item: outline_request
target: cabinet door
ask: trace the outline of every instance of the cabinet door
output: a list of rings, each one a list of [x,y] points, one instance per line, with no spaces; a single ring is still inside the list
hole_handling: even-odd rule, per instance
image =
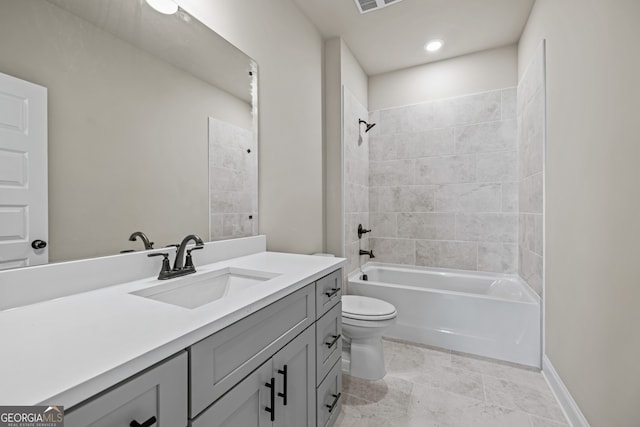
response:
[[[185,352],[159,365],[108,391],[102,395],[66,413],[64,422],[67,427],[100,427],[129,426],[133,420],[143,425],[147,421],[154,427],[185,427],[187,423],[187,398],[188,366],[187,355]],[[156,422],[150,422],[154,417]]]
[[[262,365],[206,410],[191,423],[192,427],[272,427],[271,414],[265,410],[270,407],[272,390],[265,385],[271,381],[273,370],[272,359]]]
[[[273,356],[274,374],[276,381],[276,410],[274,426],[281,427],[294,427],[315,426],[316,420],[315,377],[315,327],[309,327],[280,351]]]

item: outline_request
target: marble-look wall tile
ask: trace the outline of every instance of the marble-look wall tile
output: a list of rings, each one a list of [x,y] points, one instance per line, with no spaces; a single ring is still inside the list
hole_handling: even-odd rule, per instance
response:
[[[453,184],[441,185],[437,187],[435,195],[436,211],[441,212],[500,212],[502,204],[502,185],[499,183],[485,183],[481,184],[473,183],[471,184]]]
[[[451,240],[455,240],[455,215],[444,213],[399,213],[397,217],[397,232],[399,237],[405,238],[422,239]]]
[[[517,113],[516,87],[378,111],[369,115],[377,119],[377,137],[370,136],[369,167],[369,211],[376,214],[371,216],[372,237],[393,241],[406,250],[409,241],[423,241],[419,254],[416,245],[413,255],[391,256],[405,264],[410,257],[422,265],[443,266],[478,270],[478,246],[484,244],[483,269],[513,271],[517,270],[517,256],[507,250],[517,247],[518,238],[517,229],[518,196]],[[456,232],[456,214],[488,213],[495,215],[464,222],[461,230],[466,236]],[[433,252],[427,254],[427,247]]]
[[[543,225],[544,219],[544,214],[534,214],[534,241],[533,252],[541,256],[543,255],[544,231]]]
[[[498,182],[513,181],[517,180],[518,160],[517,151],[500,151],[502,152],[482,153],[477,154],[476,159],[476,177],[478,182]]]
[[[211,191],[211,196],[210,200],[211,208],[211,212],[222,213],[248,213],[252,212],[252,195],[248,192],[229,192]]]
[[[396,135],[372,135],[368,137],[369,147],[369,161],[378,161],[397,160]]]
[[[459,156],[454,156],[421,158],[416,161],[416,184],[436,184],[459,183],[475,182],[476,174],[476,159],[475,155],[465,155]]]
[[[517,87],[513,87],[501,90],[501,108],[502,106],[501,115],[502,120],[512,119],[517,117]]]
[[[346,212],[364,212],[368,211],[369,203],[369,190],[368,186],[365,186],[348,182],[345,185],[346,191],[345,204],[345,208]]]
[[[415,182],[415,160],[391,160],[393,161],[370,162],[369,178],[369,186],[375,186],[411,185]]]
[[[499,90],[447,99],[434,102],[434,107],[433,128],[457,126],[492,121],[500,120],[501,114],[501,95]]]
[[[372,231],[371,232],[370,237],[380,237],[393,238],[397,237],[397,213],[369,213],[369,223]]]
[[[520,212],[531,213],[536,213],[543,214],[543,172],[527,177],[520,181],[519,200],[519,204]]]
[[[255,134],[251,131],[214,118],[209,118],[209,167],[210,175],[209,179],[210,213],[210,239],[215,240],[249,236],[257,234],[257,201],[258,197],[257,186],[257,155]]]
[[[452,128],[440,129],[423,132],[409,133],[394,136],[394,143],[396,150],[396,155],[397,159],[413,159],[423,157],[450,155],[454,155],[454,132]]]
[[[518,215],[509,213],[476,213],[474,214],[460,213],[456,215],[455,228],[456,240],[472,241],[517,243]]]
[[[518,245],[505,243],[483,242],[478,243],[478,270],[482,271],[504,273],[517,273],[518,269]]]
[[[543,261],[542,257],[521,246],[519,248],[519,264],[518,273],[529,285],[534,291],[540,295],[542,294]]]
[[[368,249],[369,243],[369,235],[364,235],[360,242],[357,235],[358,224],[362,224],[365,228],[369,228],[370,194],[369,190],[370,168],[370,148],[380,146],[380,134],[378,126],[374,127],[370,132],[364,133],[364,126],[359,124],[359,119],[370,120],[370,115],[366,109],[355,96],[344,86],[343,99],[343,118],[344,192],[345,209],[344,224],[344,245],[345,255],[348,259],[347,274],[359,267],[361,259],[358,252],[359,248]]]
[[[359,212],[355,213],[345,213],[345,241],[347,244],[354,243],[358,243],[358,237],[357,233],[358,225],[362,224],[363,228],[368,229],[370,228],[370,213],[366,212]],[[368,239],[368,234],[364,236]]]
[[[444,241],[420,240],[416,240],[416,264],[419,266],[426,266],[440,268],[448,268],[468,270],[477,270],[477,258],[478,244],[474,242]]]
[[[369,238],[370,243],[370,247],[374,252],[375,257],[374,261],[398,264],[402,264],[415,265],[415,241],[410,239],[398,239],[376,238]]]
[[[519,169],[519,216],[520,220],[518,246],[518,273],[538,294],[542,296],[543,270],[543,254],[544,190],[544,159],[545,127],[544,45],[540,44],[531,62],[526,69],[517,89],[517,98]]]
[[[502,182],[502,212],[517,212],[519,207],[519,184],[516,182]]]
[[[517,120],[513,119],[491,122],[459,127],[455,129],[455,141],[456,153],[478,153],[511,150],[515,150],[517,142]]]
[[[435,200],[434,201],[436,186],[417,185],[413,186],[379,187],[375,189],[376,196],[378,200],[378,204],[375,211],[386,212],[434,212]]]
[[[248,214],[223,214],[223,234],[226,238],[230,236],[237,237],[244,237],[251,236],[253,231],[253,219],[250,219]]]

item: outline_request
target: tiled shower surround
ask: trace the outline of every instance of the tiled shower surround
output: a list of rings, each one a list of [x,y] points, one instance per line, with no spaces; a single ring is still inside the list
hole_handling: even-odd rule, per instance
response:
[[[254,132],[246,129],[214,118],[209,118],[209,152],[210,206],[210,240],[217,240],[251,236],[257,234],[257,202],[258,198],[257,187],[257,159],[256,140]]]
[[[372,112],[369,119],[377,124],[369,138],[369,205],[371,233],[370,245],[380,262],[507,273],[515,273],[518,269],[518,176],[516,88],[488,92]]]
[[[518,273],[539,295],[542,291],[543,261],[543,198],[544,164],[544,121],[545,99],[544,60],[544,44],[540,44],[531,62],[519,83],[517,95],[518,107],[519,188],[519,256]]]
[[[351,272],[359,267],[359,249],[369,250],[369,235],[365,233],[360,242],[357,235],[358,223],[368,229],[369,221],[369,136],[364,132],[365,126],[360,126],[358,120],[368,120],[368,111],[349,90],[343,86],[343,116],[344,172],[345,194],[344,200],[345,206],[345,256],[348,260],[347,271]],[[367,257],[363,257],[362,264],[368,261]]]

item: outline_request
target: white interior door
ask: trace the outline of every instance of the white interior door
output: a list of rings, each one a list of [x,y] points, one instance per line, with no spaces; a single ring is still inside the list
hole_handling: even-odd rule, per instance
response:
[[[48,209],[47,166],[47,88],[0,73],[0,270],[11,268],[48,263]]]

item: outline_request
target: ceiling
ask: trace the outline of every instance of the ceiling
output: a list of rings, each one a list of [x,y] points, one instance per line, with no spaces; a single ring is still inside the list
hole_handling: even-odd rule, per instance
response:
[[[369,76],[515,43],[519,39],[535,0],[402,0],[390,6],[360,15],[354,0],[294,0],[325,38],[342,37]],[[427,41],[435,38],[443,39],[446,44],[436,54],[428,54],[423,47]]]

